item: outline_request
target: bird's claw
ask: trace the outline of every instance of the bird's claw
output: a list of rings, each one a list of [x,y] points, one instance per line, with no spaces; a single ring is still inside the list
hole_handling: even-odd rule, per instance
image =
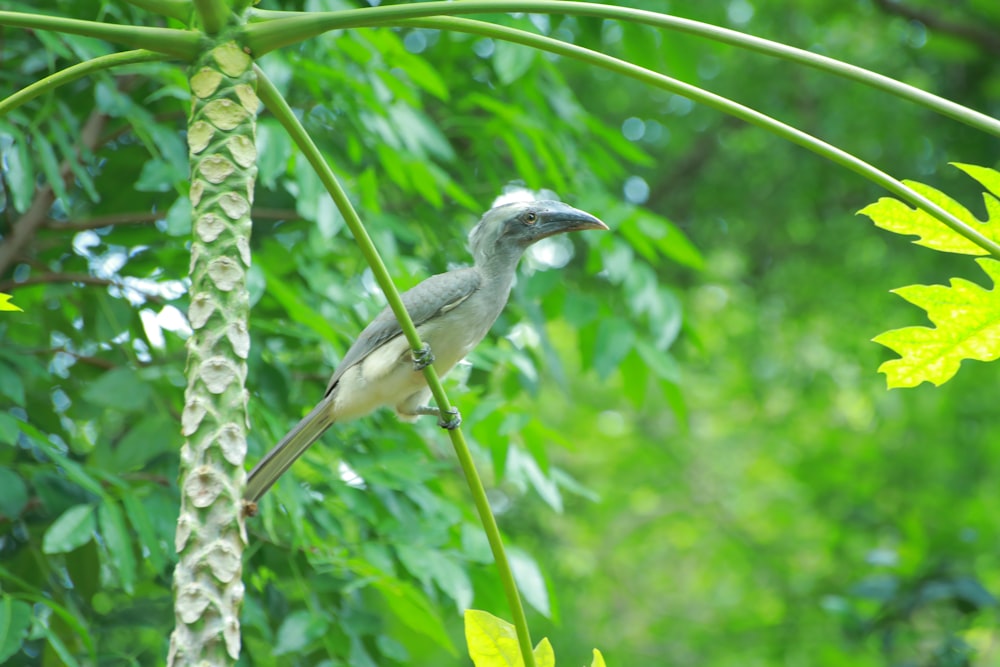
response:
[[[435,360],[435,357],[428,343],[425,342],[420,350],[412,350],[412,355],[415,371],[421,371],[432,364]]]
[[[440,414],[438,424],[440,427],[448,430],[453,430],[459,427],[462,423],[462,419],[459,411],[456,407],[452,407]],[[444,418],[446,414],[448,418]]]

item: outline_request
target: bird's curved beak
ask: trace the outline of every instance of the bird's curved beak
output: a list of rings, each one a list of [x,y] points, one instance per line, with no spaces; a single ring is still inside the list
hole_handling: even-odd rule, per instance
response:
[[[586,230],[609,230],[608,226],[596,217],[584,211],[565,205],[561,205],[540,212],[540,219],[537,224],[535,238],[539,239],[562,233]]]

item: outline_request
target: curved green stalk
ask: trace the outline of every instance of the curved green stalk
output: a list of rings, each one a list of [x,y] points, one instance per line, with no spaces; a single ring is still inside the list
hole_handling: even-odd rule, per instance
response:
[[[228,3],[223,0],[193,0],[193,5],[197,14],[201,20],[202,26],[207,34],[214,35],[224,28],[228,20],[232,13]]]
[[[195,32],[176,29],[121,25],[53,16],[4,11],[0,11],[0,26],[9,26],[74,34],[101,39],[134,48],[142,48],[191,61],[197,55],[202,36]]]
[[[0,101],[0,116],[5,114],[39,96],[51,90],[94,73],[123,65],[160,60],[164,59],[164,55],[143,49],[129,51],[110,54],[93,58],[87,61],[69,67],[37,81]]]
[[[430,18],[401,21],[398,25],[465,32],[513,42],[547,51],[607,69],[683,96],[767,130],[857,173],[902,199],[932,215],[957,233],[984,249],[989,254],[1000,259],[1000,245],[930,200],[914,191],[898,180],[857,157],[845,151],[751,108],[692,85],[602,53],[525,31],[476,20],[456,18]]]
[[[404,19],[465,14],[515,12],[575,14],[627,21],[694,35],[794,62],[861,83],[913,102],[994,136],[1000,137],[1000,120],[991,117],[891,78],[829,57],[737,31],[700,22],[650,11],[593,3],[564,0],[462,0],[462,2],[438,1],[309,14],[253,10],[252,14],[263,21],[247,26],[247,42],[257,55],[333,29],[397,24]]]
[[[316,172],[337,206],[397,319],[408,342],[413,350],[420,350],[423,344],[386,267],[368,233],[337,178],[308,134],[286,102],[261,69],[257,68],[259,98],[284,127]],[[515,625],[519,646],[525,667],[535,667],[532,644],[524,610],[496,521],[470,451],[460,428],[447,431],[464,474],[489,543]],[[427,365],[423,371],[437,406],[443,412],[450,410],[451,405],[433,365]]]

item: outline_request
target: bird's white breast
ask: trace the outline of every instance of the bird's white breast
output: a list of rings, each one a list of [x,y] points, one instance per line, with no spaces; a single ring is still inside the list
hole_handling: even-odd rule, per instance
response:
[[[345,421],[363,416],[382,406],[393,406],[403,413],[426,402],[429,392],[422,372],[415,370],[410,346],[404,336],[400,335],[383,344],[345,372],[338,381],[337,394],[333,404],[336,421]],[[444,376],[482,340],[495,318],[496,314],[483,312],[477,299],[471,297],[452,310],[443,313],[419,326],[418,332],[422,340],[429,345],[435,357],[434,366],[439,375]]]

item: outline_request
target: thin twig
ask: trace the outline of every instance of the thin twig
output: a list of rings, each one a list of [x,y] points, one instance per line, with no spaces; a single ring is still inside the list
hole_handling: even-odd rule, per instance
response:
[[[31,350],[26,353],[38,356],[52,356],[61,353],[71,356],[78,362],[105,369],[112,369],[117,367],[118,365],[111,361],[103,358],[80,354],[64,347],[57,347],[59,348]]]
[[[0,281],[0,292],[10,292],[11,290],[40,284],[59,283],[78,283],[95,286],[117,286],[125,290],[126,286],[119,282],[86,274],[74,273],[46,273],[31,276],[21,281],[10,280]]]
[[[165,213],[159,212],[148,212],[142,213],[134,212],[130,213],[114,214],[92,218],[78,222],[64,222],[50,218],[46,219],[43,225],[44,228],[62,231],[81,231],[95,229],[110,226],[148,224],[164,218]]]
[[[165,218],[165,212],[132,212],[131,213],[111,214],[92,218],[76,222],[64,222],[49,218],[44,221],[43,228],[61,231],[82,231],[114,226],[149,224]],[[252,218],[263,220],[281,220],[298,219],[302,216],[293,209],[265,208],[253,208]]]
[[[33,275],[21,281],[10,280],[0,281],[0,292],[11,293],[15,290],[35,285],[62,283],[75,283],[92,286],[115,287],[123,291],[131,291],[142,296],[147,301],[160,304],[165,302],[164,298],[157,294],[148,292],[141,286],[128,284],[119,280],[102,278],[88,274],[72,273],[46,273]]]

